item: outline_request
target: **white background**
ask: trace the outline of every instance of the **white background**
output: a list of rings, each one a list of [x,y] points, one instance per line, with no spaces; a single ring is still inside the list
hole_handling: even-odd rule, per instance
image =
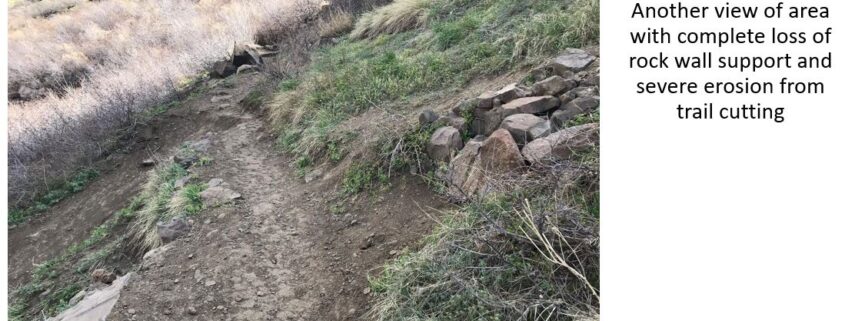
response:
[[[602,125],[601,142],[602,204],[602,320],[845,320],[845,114],[845,70],[840,67],[845,61],[845,1],[790,1],[784,5],[827,5],[832,18],[797,20],[712,20],[630,19],[636,1],[605,0],[601,3]],[[777,81],[781,75],[794,79],[825,81],[826,94],[781,96],[636,95],[636,81],[698,79],[743,79],[745,75],[728,71],[647,71],[627,69],[629,55],[653,54],[661,50],[678,54],[694,54],[706,49],[719,50],[712,46],[632,45],[629,32],[662,26],[675,30],[720,30],[731,27],[767,30],[773,25],[781,29],[814,31],[833,26],[832,45],[734,46],[722,49],[721,54],[796,55],[834,51],[834,70],[778,70],[747,75]],[[677,120],[676,104],[699,104],[710,101],[717,103],[781,105],[786,107],[786,122],[777,124],[770,120]],[[777,5],[777,1],[729,1],[737,5]],[[725,1],[684,1],[685,5],[724,5]],[[672,1],[642,1],[643,5],[669,5]]]

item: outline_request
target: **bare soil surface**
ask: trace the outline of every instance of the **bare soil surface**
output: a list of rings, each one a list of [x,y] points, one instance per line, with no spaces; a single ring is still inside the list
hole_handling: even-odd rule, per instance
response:
[[[348,198],[337,197],[338,177],[331,177],[306,183],[290,165],[290,160],[276,151],[271,134],[256,111],[245,111],[238,102],[262,79],[260,74],[240,75],[230,88],[218,84],[161,116],[150,125],[157,139],[141,144],[127,154],[114,159],[115,167],[106,172],[84,191],[71,197],[41,216],[10,231],[10,280],[13,286],[25,282],[34,264],[56,255],[69,245],[85,238],[91,230],[129,202],[147,177],[137,163],[150,155],[163,159],[184,141],[210,138],[212,165],[191,169],[197,182],[206,182],[212,178],[220,178],[244,197],[233,204],[208,208],[192,218],[191,234],[169,244],[155,264],[146,264],[133,275],[108,319],[113,320],[338,320],[361,319],[370,307],[367,275],[374,275],[385,262],[408,248],[417,247],[418,240],[432,230],[435,221],[430,217],[451,206],[446,201],[432,194],[422,180],[409,176],[394,177],[386,189]]]

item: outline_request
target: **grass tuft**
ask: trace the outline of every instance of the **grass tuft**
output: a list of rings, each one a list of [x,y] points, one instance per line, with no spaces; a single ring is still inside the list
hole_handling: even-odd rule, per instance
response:
[[[431,0],[397,0],[392,3],[369,12],[362,15],[359,19],[351,33],[351,38],[355,39],[374,38],[383,34],[393,34],[418,28],[423,26],[427,19],[428,12],[427,7]]]

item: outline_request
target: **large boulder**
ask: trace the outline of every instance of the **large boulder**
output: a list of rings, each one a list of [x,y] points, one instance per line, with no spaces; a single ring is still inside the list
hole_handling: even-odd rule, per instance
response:
[[[591,123],[561,130],[546,137],[532,141],[523,147],[522,154],[528,162],[534,165],[548,165],[558,161],[568,160],[576,153],[584,150],[594,145],[599,140],[599,127],[598,123]]]
[[[501,128],[506,129],[517,143],[520,146],[525,144],[531,140],[530,133],[532,128],[545,122],[543,119],[532,114],[517,114],[506,117],[501,124]]]
[[[433,160],[437,162],[449,162],[453,153],[461,149],[463,145],[459,130],[450,126],[444,126],[435,130],[430,139],[427,148],[428,155]]]
[[[568,91],[574,88],[578,85],[575,80],[567,79],[556,75],[535,83],[532,87],[532,91],[534,95],[546,95],[555,96]]]
[[[550,65],[555,74],[560,75],[568,75],[572,73],[576,73],[581,71],[588,67],[596,58],[596,57],[581,49],[567,48],[563,54],[553,59]]]
[[[552,124],[556,129],[565,128],[565,123],[579,115],[589,113],[595,110],[599,107],[599,100],[594,97],[580,97],[569,102],[560,109],[554,112],[551,117]]]
[[[445,178],[449,185],[449,194],[454,198],[458,200],[464,200],[475,193],[479,189],[481,182],[481,176],[479,172],[473,171],[478,157],[479,150],[483,142],[483,136],[479,136],[468,141],[463,149],[450,162],[447,174]]]
[[[470,140],[465,148],[461,150],[455,158],[450,162],[447,179],[450,183],[449,194],[459,200],[464,200],[478,196],[482,196],[497,187],[497,178],[504,176],[524,166],[524,161],[517,145],[508,131],[504,129],[498,129],[482,142],[480,137]]]
[[[519,168],[524,165],[524,160],[515,141],[510,133],[505,129],[498,129],[491,134],[483,143],[479,149],[479,162],[482,169],[494,174],[503,174]]]
[[[535,97],[528,97],[516,99],[501,106],[503,116],[506,117],[515,114],[525,113],[530,114],[537,114],[546,112],[559,106],[560,101],[557,97],[551,96],[537,96]]]

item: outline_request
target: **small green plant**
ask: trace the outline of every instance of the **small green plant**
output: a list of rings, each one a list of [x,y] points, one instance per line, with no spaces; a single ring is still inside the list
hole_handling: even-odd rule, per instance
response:
[[[342,182],[343,193],[347,195],[355,194],[368,189],[376,187],[378,183],[387,184],[387,176],[380,165],[379,166],[368,164],[355,164],[347,170]]]
[[[207,156],[203,156],[199,158],[196,165],[201,167],[210,165],[213,161],[214,159],[211,157]]]
[[[203,184],[189,184],[184,186],[182,190],[182,195],[185,199],[185,204],[183,206],[185,213],[189,215],[194,215],[200,212],[203,208],[203,204],[200,195],[200,193],[207,187]]]

